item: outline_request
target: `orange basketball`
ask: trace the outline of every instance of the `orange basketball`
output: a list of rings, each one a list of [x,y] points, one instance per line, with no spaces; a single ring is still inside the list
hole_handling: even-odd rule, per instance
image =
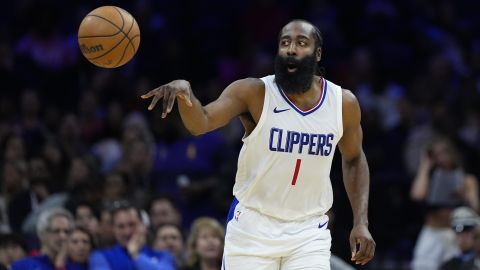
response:
[[[102,6],[91,11],[81,22],[78,33],[78,41],[81,52],[85,56],[87,60],[97,66],[105,68],[113,68],[121,66],[130,61],[137,51],[140,43],[140,31],[136,21],[132,15],[123,9],[115,6]]]

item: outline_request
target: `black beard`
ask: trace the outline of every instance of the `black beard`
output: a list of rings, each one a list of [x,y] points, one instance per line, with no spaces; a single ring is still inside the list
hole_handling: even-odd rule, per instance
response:
[[[299,60],[298,60],[290,56],[284,57],[277,55],[275,58],[275,78],[276,82],[281,88],[284,92],[292,94],[298,94],[306,92],[311,86],[316,71],[317,61],[314,53]],[[290,66],[296,68],[296,71],[292,73],[288,72],[288,67]]]

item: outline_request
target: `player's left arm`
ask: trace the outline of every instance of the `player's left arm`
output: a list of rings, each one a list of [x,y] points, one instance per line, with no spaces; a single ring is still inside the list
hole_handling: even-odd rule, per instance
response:
[[[368,214],[369,184],[370,180],[368,164],[362,146],[363,134],[360,122],[361,118],[361,113],[359,104],[355,96],[348,90],[343,90],[342,97],[343,130],[343,135],[339,143],[339,149],[342,155],[342,163],[343,179],[345,187],[353,212],[353,228],[350,235],[350,243],[352,254],[352,260],[357,264],[364,265],[373,258],[376,245],[368,229]]]

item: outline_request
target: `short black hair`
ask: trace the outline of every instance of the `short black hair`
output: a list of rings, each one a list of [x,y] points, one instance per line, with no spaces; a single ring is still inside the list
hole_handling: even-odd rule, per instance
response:
[[[22,248],[25,252],[26,253],[28,252],[27,245],[26,241],[23,236],[13,233],[8,233],[4,234],[0,234],[0,248],[5,248],[9,246],[18,246]]]
[[[108,207],[109,210],[111,214],[112,219],[112,223],[113,221],[115,216],[118,212],[131,210],[132,208],[137,214],[139,219],[142,221],[142,217],[141,210],[129,201],[127,200],[119,200],[117,201],[113,201]]]

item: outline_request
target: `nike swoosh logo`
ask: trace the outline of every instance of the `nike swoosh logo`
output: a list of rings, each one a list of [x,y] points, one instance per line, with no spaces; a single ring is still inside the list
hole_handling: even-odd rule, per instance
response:
[[[328,221],[324,222],[323,224],[319,224],[318,228],[321,228],[325,226],[328,222]]]
[[[290,110],[290,108],[284,109],[277,109],[277,107],[275,107],[273,111],[275,113],[280,113],[285,111]]]

